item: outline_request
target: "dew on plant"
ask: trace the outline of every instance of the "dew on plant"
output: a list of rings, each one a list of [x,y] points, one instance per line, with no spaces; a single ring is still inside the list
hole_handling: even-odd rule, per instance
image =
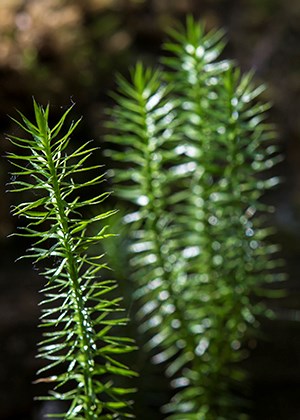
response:
[[[223,262],[223,257],[220,255],[215,255],[212,260],[214,265],[218,266],[222,264]]]
[[[174,304],[168,303],[167,304],[163,304],[162,306],[162,310],[164,314],[171,314],[175,312],[176,308]]]
[[[150,326],[150,327],[154,327],[160,324],[162,319],[159,315],[157,315],[151,318],[150,319],[148,322]]]
[[[254,234],[254,230],[250,228],[247,228],[245,234],[247,237],[252,237]]]
[[[219,220],[218,219],[218,218],[212,215],[208,218],[209,225],[210,224],[214,226],[217,225]]]
[[[172,381],[171,382],[171,386],[174,388],[186,387],[187,386],[190,384],[190,380],[184,377],[179,377],[181,378],[177,378]]]
[[[170,296],[168,291],[164,290],[165,291],[161,291],[158,296],[159,300],[164,301],[168,299],[169,297]]]
[[[171,324],[172,328],[177,329],[181,326],[181,322],[177,319],[173,319],[171,322]]]
[[[250,247],[254,250],[258,248],[259,246],[259,242],[254,240],[250,241]]]
[[[146,206],[149,202],[149,198],[147,196],[144,195],[139,197],[138,196],[137,203],[138,204],[142,206]]]
[[[188,258],[186,259],[192,258],[198,255],[199,255],[200,251],[200,247],[198,246],[191,246],[189,247],[188,247],[183,250],[183,254],[184,258]]]
[[[195,47],[193,45],[189,44],[188,43],[185,47],[185,49],[187,53],[192,55],[193,54],[195,53]]]
[[[201,356],[205,353],[209,346],[209,340],[205,337],[201,339],[195,350],[195,352],[197,356]]]

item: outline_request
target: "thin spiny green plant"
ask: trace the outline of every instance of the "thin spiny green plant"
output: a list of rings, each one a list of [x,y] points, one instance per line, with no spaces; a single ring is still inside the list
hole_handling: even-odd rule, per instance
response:
[[[261,199],[266,190],[278,184],[279,179],[269,175],[268,170],[281,160],[275,145],[276,133],[273,127],[265,121],[269,106],[258,99],[264,88],[253,83],[251,74],[241,75],[239,70],[231,61],[219,59],[224,46],[223,31],[213,31],[206,34],[203,26],[189,17],[185,28],[168,31],[172,39],[164,45],[169,55],[163,59],[165,70],[145,69],[140,62],[131,72],[131,82],[118,76],[119,90],[114,96],[117,105],[109,112],[112,119],[111,134],[106,137],[114,147],[108,154],[122,167],[114,171],[117,194],[131,203],[133,211],[124,217],[124,223],[131,225],[131,274],[138,287],[134,297],[141,303],[137,316],[144,320],[140,329],[151,336],[147,346],[156,352],[152,360],[157,363],[167,362],[166,374],[172,378],[171,384],[179,390],[164,410],[172,420],[197,420],[246,419],[248,409],[242,396],[241,386],[245,381],[245,375],[238,364],[246,355],[246,341],[258,328],[257,316],[263,307],[257,301],[262,294],[267,294],[264,284],[285,278],[279,269],[283,262],[277,256],[278,248],[270,243],[273,229],[264,227],[263,215],[272,209],[263,204]],[[256,304],[251,297],[256,294]]]
[[[101,205],[110,193],[102,192],[89,198],[88,187],[96,187],[105,180],[100,165],[88,165],[88,159],[95,151],[88,142],[70,151],[70,137],[78,125],[79,120],[64,128],[71,106],[52,128],[49,124],[49,106],[43,108],[34,101],[35,122],[32,122],[20,113],[21,121],[15,120],[27,135],[23,138],[11,135],[10,140],[17,151],[8,153],[8,158],[16,168],[12,175],[10,190],[21,195],[25,192],[28,201],[15,205],[12,210],[14,216],[24,218],[26,223],[16,235],[29,238],[33,243],[25,256],[42,265],[41,274],[46,282],[40,293],[44,295],[40,325],[43,329],[43,340],[39,343],[38,356],[48,362],[38,372],[38,381],[53,384],[48,395],[37,399],[62,401],[67,403],[66,412],[54,415],[66,419],[103,420],[132,417],[128,396],[135,390],[118,385],[118,377],[130,377],[136,374],[117,358],[134,350],[133,340],[113,333],[128,322],[122,314],[122,309],[119,305],[121,298],[112,293],[117,284],[107,276],[107,265],[98,251],[100,241],[112,236],[108,231],[108,219],[116,210],[101,211]],[[82,175],[82,181],[75,180]]]
[[[212,45],[218,38],[219,31],[211,37],[189,17],[185,36],[181,38],[171,31],[173,41],[166,44],[165,49],[175,51],[175,57],[163,60],[172,71],[167,73],[166,79],[174,86],[173,92],[182,105],[180,116],[182,122],[180,126],[182,143],[187,145],[189,162],[196,168],[189,180],[189,200],[176,210],[181,218],[188,244],[185,253],[190,255],[187,270],[191,278],[209,301],[205,306],[204,319],[209,319],[210,325],[202,336],[198,349],[202,352],[204,361],[219,360],[218,370],[212,362],[207,364],[206,375],[199,375],[199,386],[207,390],[203,396],[202,405],[210,408],[206,418],[216,418],[219,412],[230,418],[237,401],[230,396],[230,388],[239,388],[243,373],[234,363],[244,357],[243,341],[258,324],[256,316],[261,307],[252,303],[250,295],[262,293],[261,284],[285,277],[280,273],[270,273],[266,270],[279,269],[283,261],[277,258],[272,260],[272,253],[279,251],[275,245],[269,246],[263,243],[274,230],[263,228],[262,216],[253,217],[255,213],[271,211],[260,199],[266,190],[278,184],[279,178],[262,174],[283,159],[272,143],[276,138],[275,128],[265,122],[267,111],[271,105],[259,101],[258,97],[264,90],[264,86],[254,86],[251,73],[242,76],[239,70],[230,61],[212,62],[221,50],[219,45],[214,54],[206,53],[205,46]]]

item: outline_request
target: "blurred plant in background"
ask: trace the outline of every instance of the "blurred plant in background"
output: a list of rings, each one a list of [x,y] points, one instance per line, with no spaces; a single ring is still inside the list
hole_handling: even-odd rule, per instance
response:
[[[127,234],[131,241],[128,253],[134,286],[134,295],[140,308],[138,312],[139,331],[150,337],[145,348],[152,350],[154,363],[162,364],[176,391],[175,395],[163,409],[171,420],[200,420],[247,419],[242,401],[244,376],[239,364],[247,353],[249,340],[259,326],[257,314],[269,312],[261,306],[261,295],[269,296],[265,283],[283,280],[285,276],[279,270],[283,263],[277,256],[278,247],[269,243],[274,232],[265,226],[264,217],[272,210],[260,201],[267,190],[278,184],[279,179],[270,175],[269,170],[282,159],[274,143],[276,136],[274,129],[265,122],[268,105],[259,101],[263,86],[255,87],[250,74],[243,75],[229,60],[219,60],[224,44],[222,31],[205,32],[203,26],[188,17],[186,28],[168,30],[173,38],[164,46],[170,55],[163,59],[168,71],[153,71],[139,63],[131,72],[131,81],[118,77],[119,91],[113,95],[118,105],[111,110],[112,121],[109,125],[113,132],[106,138],[116,147],[107,154],[122,168],[115,170],[116,190],[119,197],[131,203],[131,213],[124,217],[124,223],[130,225]]]

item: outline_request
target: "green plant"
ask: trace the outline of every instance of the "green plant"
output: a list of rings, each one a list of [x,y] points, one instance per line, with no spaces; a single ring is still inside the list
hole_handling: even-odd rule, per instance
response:
[[[134,376],[132,371],[114,357],[134,350],[131,339],[112,334],[111,330],[126,324],[127,319],[118,315],[120,298],[108,295],[116,286],[114,281],[98,276],[108,267],[97,252],[99,241],[112,235],[107,232],[108,225],[103,225],[103,221],[116,212],[112,210],[99,213],[98,207],[110,193],[104,192],[89,198],[88,187],[97,185],[103,181],[103,175],[99,171],[99,166],[87,166],[86,161],[95,150],[85,143],[68,154],[69,138],[77,126],[79,121],[73,123],[63,134],[66,118],[71,108],[65,113],[57,124],[51,128],[48,123],[49,107],[43,108],[34,102],[35,119],[33,123],[21,114],[22,122],[15,121],[30,137],[25,139],[10,135],[10,140],[19,149],[14,153],[9,153],[9,158],[16,167],[11,184],[11,191],[19,193],[28,191],[32,193],[29,201],[20,203],[13,208],[13,215],[25,218],[26,224],[18,235],[28,237],[35,241],[26,257],[32,258],[36,263],[45,262],[42,273],[47,282],[42,291],[44,295],[41,325],[44,329],[43,340],[39,345],[39,352],[38,356],[48,361],[47,365],[40,369],[39,374],[49,371],[48,376],[39,378],[39,382],[53,383],[53,389],[48,396],[40,399],[68,401],[67,412],[57,415],[66,419],[76,419],[95,420],[131,417],[127,397],[133,390],[117,386],[117,376]],[[75,181],[81,173],[91,177],[87,181]]]
[[[114,149],[107,152],[118,164],[115,174],[117,195],[131,203],[132,211],[123,218],[128,232],[130,271],[134,286],[134,295],[140,307],[137,315],[141,330],[149,336],[146,347],[154,353],[153,362],[163,364],[175,390],[174,397],[163,409],[171,420],[227,420],[248,418],[241,388],[246,376],[238,364],[247,355],[247,338],[253,336],[258,326],[257,315],[263,311],[259,296],[269,295],[265,283],[282,279],[276,245],[269,244],[273,230],[267,226],[264,218],[270,210],[261,200],[265,191],[278,183],[278,178],[269,175],[268,170],[281,159],[273,143],[276,136],[274,128],[265,122],[268,105],[258,100],[263,88],[254,85],[250,74],[243,75],[231,61],[219,59],[223,46],[223,34],[219,31],[206,34],[202,26],[188,18],[186,29],[170,30],[171,41],[164,44],[169,56],[163,58],[164,70],[147,69],[139,62],[131,72],[131,83],[118,76],[119,90],[114,96],[117,105],[110,111],[112,120],[108,138]],[[103,192],[91,197],[88,188],[98,186],[104,179],[97,166],[85,165],[94,149],[85,144],[70,152],[69,138],[79,122],[73,123],[62,135],[69,109],[52,129],[48,123],[49,107],[43,108],[34,102],[35,119],[33,123],[21,114],[22,122],[15,121],[30,135],[29,139],[10,136],[11,142],[24,153],[8,153],[16,168],[11,184],[12,191],[26,194],[33,192],[32,199],[15,206],[12,214],[25,218],[26,223],[19,234],[34,241],[27,256],[42,265],[42,274],[48,282],[42,291],[45,295],[40,325],[45,328],[43,341],[39,345],[39,356],[50,362],[39,373],[50,372],[38,382],[53,383],[53,389],[45,399],[67,401],[68,408],[58,415],[66,419],[104,420],[131,416],[127,395],[134,391],[118,384],[118,377],[135,375],[117,356],[133,351],[132,340],[111,333],[111,329],[125,325],[128,319],[120,316],[119,298],[111,294],[116,285],[114,281],[97,276],[107,267],[99,253],[99,246],[103,239],[109,239],[107,248],[114,249],[113,237],[102,222],[116,211],[98,211],[109,193]],[[82,174],[91,175],[88,180],[76,180]],[[117,259],[117,273],[129,272],[122,269]]]
[[[132,276],[138,287],[135,296],[140,302],[139,316],[144,320],[140,330],[152,334],[147,347],[155,350],[154,363],[167,362],[166,375],[173,377],[172,386],[180,389],[165,409],[173,420],[217,420],[247,417],[240,388],[246,376],[237,363],[246,356],[246,338],[251,336],[258,325],[257,316],[263,308],[253,297],[266,293],[264,283],[283,279],[277,268],[283,263],[276,255],[277,247],[267,243],[273,230],[266,227],[262,216],[271,210],[260,201],[264,192],[278,183],[278,178],[269,176],[267,171],[281,159],[273,143],[276,136],[273,127],[265,122],[268,105],[257,100],[264,88],[254,86],[250,73],[242,76],[234,64],[227,60],[217,61],[223,47],[223,33],[218,31],[205,34],[203,26],[188,17],[186,29],[170,30],[171,39],[164,47],[172,54],[162,60],[167,69],[160,71],[146,70],[140,62],[131,73],[131,83],[119,76],[119,92],[113,96],[117,104],[110,112],[113,121],[109,125],[112,131],[106,138],[115,148],[108,153],[121,167],[115,171],[116,190],[120,197],[133,203],[133,211],[124,218],[124,222],[132,225],[131,234],[130,260]]]

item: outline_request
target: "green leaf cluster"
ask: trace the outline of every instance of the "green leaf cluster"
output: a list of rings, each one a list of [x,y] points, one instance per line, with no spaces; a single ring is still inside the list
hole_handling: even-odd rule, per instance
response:
[[[102,275],[108,267],[96,251],[101,240],[110,236],[106,219],[114,214],[114,210],[99,212],[99,206],[110,193],[104,192],[89,198],[88,187],[98,185],[104,179],[99,166],[88,166],[88,159],[94,150],[87,142],[69,153],[69,140],[79,121],[73,123],[65,130],[66,120],[71,107],[51,129],[49,122],[49,107],[43,108],[34,101],[35,121],[31,122],[21,114],[21,122],[15,121],[29,135],[27,139],[10,135],[10,139],[20,152],[9,153],[9,158],[17,169],[12,173],[11,191],[19,193],[26,191],[33,192],[31,201],[22,202],[13,208],[13,215],[25,218],[26,224],[17,235],[32,238],[33,244],[26,256],[44,264],[42,274],[47,281],[42,291],[44,298],[42,305],[41,326],[43,330],[43,339],[39,344],[38,356],[46,360],[47,364],[40,369],[38,382],[52,383],[53,387],[48,396],[39,399],[66,401],[68,411],[55,415],[67,419],[77,419],[94,420],[132,417],[129,406],[132,390],[118,386],[118,377],[129,377],[136,374],[119,360],[119,355],[126,354],[135,348],[131,339],[114,334],[114,329],[128,323],[119,305],[121,299],[110,293],[116,288],[115,282]],[[75,179],[80,172],[85,172],[85,181],[79,182]]]
[[[124,223],[131,225],[130,263],[133,279],[138,287],[135,296],[140,306],[138,316],[141,321],[141,331],[151,334],[147,346],[155,351],[153,362],[166,364],[166,372],[177,391],[174,397],[164,409],[172,420],[216,420],[246,417],[240,389],[245,377],[238,364],[246,355],[246,342],[258,325],[257,316],[262,307],[253,296],[264,293],[266,282],[284,279],[280,269],[282,262],[277,256],[278,248],[270,243],[273,230],[267,227],[263,217],[272,209],[262,203],[261,198],[266,190],[278,184],[279,179],[269,175],[269,169],[282,159],[275,146],[276,135],[273,127],[265,121],[269,104],[261,102],[259,97],[264,88],[253,83],[251,74],[242,74],[232,61],[220,59],[224,44],[222,31],[213,31],[206,34],[203,26],[189,17],[185,28],[169,31],[170,39],[165,45],[167,55],[163,58],[164,70],[152,70],[138,63],[132,71],[130,82],[118,76],[119,90],[114,96],[117,105],[110,111],[110,133],[107,137],[112,149],[107,152],[120,168],[114,171],[117,194],[132,204],[132,212],[124,216]]]

